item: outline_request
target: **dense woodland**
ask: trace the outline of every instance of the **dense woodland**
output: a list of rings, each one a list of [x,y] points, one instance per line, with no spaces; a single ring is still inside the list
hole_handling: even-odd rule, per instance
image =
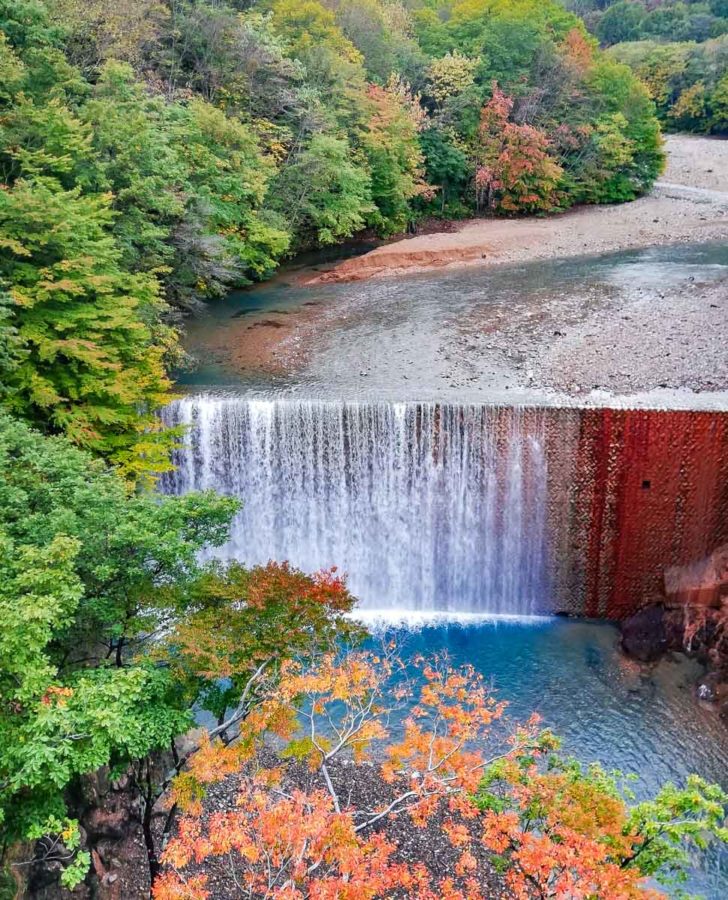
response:
[[[668,130],[724,135],[728,133],[728,2],[724,0],[687,0],[569,0],[568,7],[584,17],[585,22],[613,58],[630,66],[647,87],[656,104],[661,123]]]
[[[484,846],[518,896],[557,896],[565,884],[631,898],[649,896],[642,877],[683,872],[685,845],[703,846],[706,834],[723,836],[724,793],[696,779],[684,791],[668,787],[654,803],[633,805],[613,777],[554,755],[558,743],[534,720],[511,732],[498,765],[470,751],[506,709],[469,673],[426,667],[422,722],[399,741],[389,740],[382,711],[407,691],[390,687],[397,659],[336,655],[363,636],[346,616],[355,601],[335,571],[306,575],[278,562],[256,570],[200,562],[199,550],[224,543],[236,503],[213,495],[161,498],[148,489],[168,461],[173,434],[161,432],[155,414],[171,393],[170,371],[185,362],[179,343],[181,319],[236,288],[264,278],[295,251],[338,243],[368,228],[387,237],[425,217],[546,213],[576,204],[631,200],[651,187],[663,164],[658,122],[648,91],[616,57],[625,49],[603,53],[576,14],[545,0],[464,0],[450,4],[377,0],[268,0],[258,3],[161,0],[0,0],[0,403],[0,622],[0,831],[8,891],[19,881],[92,885],[102,874],[88,826],[88,786],[100,770],[130,786],[157,898],[205,898],[205,883],[187,866],[224,853],[235,858],[254,897],[271,890],[261,859],[276,859],[277,897],[479,896],[481,874],[473,845]],[[394,785],[397,808],[425,828],[445,801],[461,819],[446,832],[459,857],[457,880],[439,885],[421,868],[402,865],[387,837],[342,808],[335,790],[284,794],[265,790],[282,775],[258,755],[272,732],[329,784],[328,763],[346,751],[360,759],[371,743],[386,744],[382,781]],[[203,790],[244,766],[245,785],[236,819],[200,824]],[[294,731],[305,698],[313,714],[335,719],[348,737],[336,747]],[[431,723],[453,723],[436,760],[422,761]],[[179,740],[202,710],[212,724],[183,749]],[[301,826],[291,845],[276,845],[281,828]],[[395,790],[425,771],[417,789]],[[595,26],[602,40],[608,10]]]

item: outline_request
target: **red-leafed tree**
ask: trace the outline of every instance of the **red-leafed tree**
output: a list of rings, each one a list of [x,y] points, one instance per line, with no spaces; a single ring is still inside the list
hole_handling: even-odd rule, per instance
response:
[[[314,667],[285,662],[276,689],[242,722],[238,744],[208,743],[194,758],[173,789],[174,800],[186,811],[164,853],[165,870],[155,886],[154,900],[206,900],[213,897],[205,868],[220,859],[240,897],[325,900],[363,900],[408,896],[431,900],[474,900],[492,895],[492,863],[502,866],[506,896],[520,898],[605,898],[623,900],[664,896],[646,885],[646,877],[679,860],[680,844],[711,832],[721,836],[726,794],[694,778],[684,792],[668,786],[654,802],[629,808],[612,778],[597,767],[587,769],[554,755],[558,741],[533,718],[522,727],[507,724],[505,703],[496,700],[480,675],[470,667],[454,670],[444,660],[418,661],[415,680],[390,647],[381,654],[365,653],[323,657]],[[404,859],[388,827],[404,815],[416,829],[437,829],[451,845],[452,876],[436,876],[420,860]],[[201,789],[237,771],[238,798],[235,808],[204,816]],[[370,769],[376,759],[382,799],[377,805],[353,801],[355,781]],[[270,763],[270,735],[284,740],[286,748]],[[407,710],[396,739],[388,723]],[[338,761],[346,754],[354,759],[342,769]]]
[[[545,133],[534,127],[509,121],[514,102],[494,82],[491,98],[482,109],[476,149],[475,185],[478,209],[506,212],[535,212],[551,210],[558,206],[558,189],[563,170],[556,160],[550,155],[551,142]]]

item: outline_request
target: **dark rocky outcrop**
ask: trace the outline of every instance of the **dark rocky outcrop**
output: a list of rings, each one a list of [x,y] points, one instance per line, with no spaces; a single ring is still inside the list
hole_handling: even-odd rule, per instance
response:
[[[668,649],[665,627],[665,612],[663,606],[653,605],[639,611],[622,623],[622,647],[628,655],[642,662],[654,662]]]
[[[96,774],[83,778],[69,795],[69,807],[81,824],[82,848],[90,852],[92,865],[85,882],[70,892],[60,885],[60,876],[64,867],[57,854],[52,858],[48,858],[40,841],[36,848],[36,857],[29,869],[27,882],[23,895],[34,900],[141,900],[149,897],[149,869],[142,825],[142,803],[140,793],[131,775],[126,775],[115,781],[110,779],[108,770],[100,769]]]
[[[697,686],[697,695],[701,700],[719,703],[722,718],[728,723],[728,545],[723,545],[704,559],[683,567],[673,567],[665,571],[664,596],[662,602],[647,606],[622,622],[622,647],[627,654],[643,662],[654,662],[666,651],[682,652],[696,659],[706,666],[706,673]]]

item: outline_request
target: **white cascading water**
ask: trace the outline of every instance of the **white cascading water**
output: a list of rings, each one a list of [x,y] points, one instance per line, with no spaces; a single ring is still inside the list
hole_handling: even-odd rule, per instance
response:
[[[349,587],[367,609],[530,615],[544,610],[548,604],[546,541],[546,469],[543,413],[493,407],[413,403],[357,403],[287,400],[260,400],[202,394],[179,400],[165,410],[166,424],[187,426],[184,450],[178,454],[176,471],[164,477],[162,488],[170,494],[210,488],[240,498],[244,504],[234,523],[230,542],[215,553],[251,564],[283,559],[307,571],[334,565],[349,574]]]

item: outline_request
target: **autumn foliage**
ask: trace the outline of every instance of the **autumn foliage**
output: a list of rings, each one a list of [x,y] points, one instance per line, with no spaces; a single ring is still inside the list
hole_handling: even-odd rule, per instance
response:
[[[511,212],[534,212],[551,210],[558,205],[557,191],[563,171],[561,167],[550,154],[551,142],[544,132],[530,125],[513,123],[510,119],[514,101],[506,96],[494,81],[491,98],[482,109],[479,132],[479,155],[476,173],[476,190],[479,208]]]
[[[655,898],[662,895],[646,886],[644,877],[657,869],[646,848],[663,837],[659,830],[646,839],[646,817],[631,812],[611,778],[596,767],[585,772],[578,764],[553,755],[558,741],[533,717],[523,726],[508,723],[505,703],[495,699],[482,676],[470,667],[454,670],[445,660],[418,661],[415,672],[400,661],[392,647],[379,653],[360,652],[341,657],[328,653],[315,666],[286,662],[276,689],[241,726],[242,750],[211,743],[193,759],[185,778],[202,785],[221,780],[237,769],[238,798],[235,808],[205,816],[199,798],[185,804],[186,811],[163,855],[165,870],[155,887],[154,900],[203,900],[213,897],[205,867],[220,859],[241,897],[310,898],[317,900],[416,897],[426,900],[475,900],[493,896],[493,865],[503,870],[497,892],[516,898]],[[453,875],[437,876],[421,861],[404,859],[388,827],[404,815],[415,829],[439,829],[453,850]],[[715,826],[723,812],[718,797],[696,782],[693,792],[695,827]],[[353,784],[375,762],[383,799],[377,806],[358,802]],[[273,735],[283,750],[272,755],[269,744]]]

